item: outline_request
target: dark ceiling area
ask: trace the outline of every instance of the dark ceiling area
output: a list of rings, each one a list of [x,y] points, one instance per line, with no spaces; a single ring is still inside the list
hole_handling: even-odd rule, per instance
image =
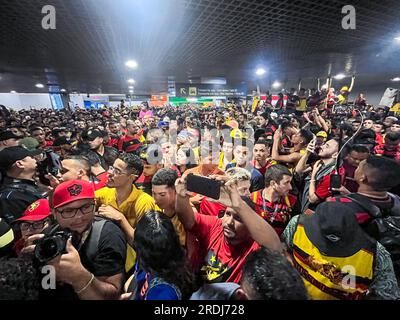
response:
[[[391,85],[390,79],[400,75],[400,42],[393,39],[400,36],[400,0],[379,1],[359,0],[346,1],[324,0],[277,0],[265,1],[243,0],[19,0],[0,0],[0,92],[40,92],[46,90],[34,88],[36,83],[57,84],[71,92],[76,91],[84,93],[127,93],[129,84],[126,79],[135,78],[135,93],[166,93],[168,76],[180,83],[196,77],[226,77],[229,84],[247,83],[250,89],[258,84],[267,89],[276,79],[286,86],[294,86],[302,77],[304,86],[315,86],[315,78],[343,73],[349,76],[356,73],[360,87],[386,87]],[[342,29],[342,6],[352,4],[356,10],[356,30],[346,30]],[[56,30],[46,30],[42,28],[42,8],[46,5],[53,5],[56,10]],[[137,60],[139,67],[130,71],[124,64],[129,59]],[[268,70],[264,78],[258,79],[254,73],[259,66]]]

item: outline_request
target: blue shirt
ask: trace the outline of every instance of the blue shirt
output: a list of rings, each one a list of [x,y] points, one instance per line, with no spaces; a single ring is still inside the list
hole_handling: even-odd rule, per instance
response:
[[[251,178],[250,183],[251,181],[250,189],[250,193],[253,193],[257,191],[265,188],[265,184],[264,177],[254,166],[250,165],[245,168],[251,173]],[[226,166],[225,172],[226,171],[231,168],[237,167],[237,163],[231,163]]]

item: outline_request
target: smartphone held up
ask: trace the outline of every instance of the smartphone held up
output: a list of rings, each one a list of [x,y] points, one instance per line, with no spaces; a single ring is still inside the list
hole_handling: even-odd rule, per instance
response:
[[[187,177],[186,182],[187,189],[189,192],[193,192],[204,196],[210,198],[217,200],[220,198],[221,191],[221,187],[223,184],[223,182],[209,178],[195,175],[190,173]]]

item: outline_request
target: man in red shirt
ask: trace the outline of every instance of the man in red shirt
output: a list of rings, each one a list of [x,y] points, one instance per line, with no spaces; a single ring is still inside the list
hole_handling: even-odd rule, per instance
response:
[[[108,129],[110,138],[108,144],[109,147],[112,147],[118,149],[118,145],[119,141],[122,136],[122,134],[120,131],[120,127],[118,122],[114,121],[110,121],[108,124]]]
[[[293,207],[297,201],[297,198],[289,193],[292,189],[291,183],[292,179],[292,175],[288,168],[282,165],[275,165],[268,169],[265,176],[265,189],[257,191],[250,196],[255,205],[255,211],[265,220],[270,223],[280,237],[292,217]]]
[[[384,140],[384,136],[386,129],[385,130],[385,125],[380,121],[376,121],[373,126],[372,128],[373,130],[376,134],[376,144],[379,145],[383,144]]]
[[[206,283],[225,282],[232,282],[239,283],[242,275],[242,270],[246,257],[252,252],[263,246],[275,251],[282,251],[280,240],[269,224],[253,211],[251,200],[245,197],[242,198],[237,191],[237,184],[232,182],[226,183],[221,189],[221,197],[218,201],[226,207],[225,215],[220,219],[217,217],[202,215],[194,212],[190,204],[189,197],[183,177],[176,182],[177,198],[176,209],[179,218],[188,234],[197,238],[199,245],[200,252],[198,258],[202,261],[200,271]]]
[[[264,176],[267,169],[276,163],[270,158],[272,145],[271,143],[263,139],[259,139],[255,144],[253,150],[253,159],[252,163],[255,169],[256,169]]]
[[[369,150],[366,146],[362,145],[355,145],[350,148],[349,152],[344,161],[343,167],[345,171],[345,179],[343,185],[348,191],[352,193],[357,192],[359,186],[355,180],[355,172],[359,165],[361,161],[367,159],[369,154]]]
[[[141,129],[133,120],[128,120],[127,123],[127,134],[119,139],[118,145],[118,149],[119,151],[123,151],[127,153],[133,153],[137,151],[142,145],[140,141],[139,133]]]
[[[393,159],[398,162],[400,162],[400,133],[398,132],[388,132],[385,137],[385,141],[384,145],[380,145],[376,147],[375,148],[375,154],[389,158]]]
[[[36,127],[31,129],[31,136],[36,139],[39,143],[38,149],[46,149],[52,146],[54,141],[46,140],[46,136],[44,131],[43,128],[39,127]]]

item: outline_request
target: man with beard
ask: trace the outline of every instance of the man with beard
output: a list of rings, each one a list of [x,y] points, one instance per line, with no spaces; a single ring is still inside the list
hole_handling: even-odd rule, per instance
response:
[[[120,131],[120,127],[118,122],[114,121],[110,121],[108,124],[108,128],[110,137],[108,145],[109,147],[118,148],[118,144],[121,137],[122,137],[122,133]]]
[[[177,180],[176,185],[177,196],[176,211],[180,220],[188,234],[198,239],[201,250],[199,253],[202,262],[200,272],[203,278],[206,283],[229,282],[239,283],[242,275],[242,270],[246,257],[252,252],[258,250],[261,245],[275,251],[282,251],[281,244],[279,238],[270,225],[252,210],[253,205],[249,198],[240,196],[237,190],[237,184],[231,181],[226,183],[221,189],[221,195],[219,202],[227,208],[222,219],[214,216],[208,216],[199,214],[194,212],[190,204],[189,197],[186,187],[185,178]]]
[[[119,139],[118,146],[118,150],[121,151],[128,153],[133,153],[137,151],[142,145],[140,141],[140,137],[141,127],[136,124],[133,120],[127,120],[127,124],[126,128],[127,130],[127,134]]]
[[[316,206],[323,201],[334,194],[330,187],[330,179],[333,174],[339,174],[343,182],[345,173],[344,169],[341,165],[338,173],[336,163],[339,150],[339,142],[333,138],[320,147],[318,155],[321,159],[314,164],[311,175],[305,179],[305,183],[302,201],[302,211],[304,214],[308,210],[315,211]],[[311,154],[315,152],[315,145],[311,142],[308,147],[306,152],[300,160],[295,170],[298,173],[303,173],[306,169],[308,160]]]

